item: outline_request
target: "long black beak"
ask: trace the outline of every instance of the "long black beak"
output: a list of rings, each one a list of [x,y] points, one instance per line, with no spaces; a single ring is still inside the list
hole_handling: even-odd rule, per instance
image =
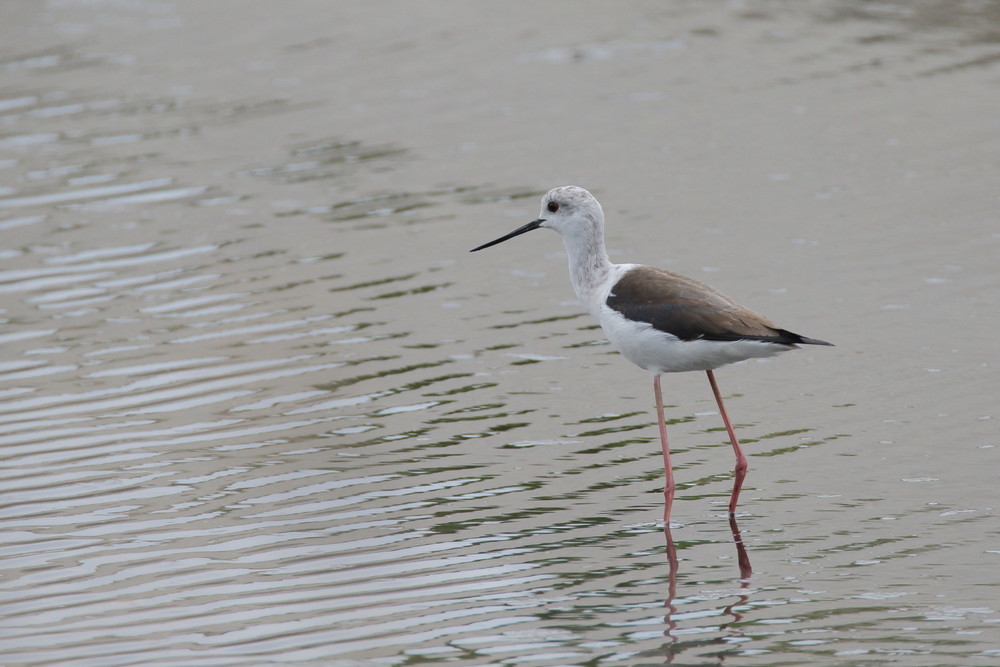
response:
[[[517,236],[534,230],[539,228],[544,221],[544,219],[539,218],[515,230],[508,234],[490,242],[484,244],[472,249],[470,252],[474,252],[480,250],[493,246]]]

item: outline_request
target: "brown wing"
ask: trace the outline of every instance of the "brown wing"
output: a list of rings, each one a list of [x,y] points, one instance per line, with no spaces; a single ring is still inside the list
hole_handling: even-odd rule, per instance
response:
[[[606,302],[608,306],[630,319],[648,323],[658,330],[675,335],[682,340],[700,339],[721,341],[752,340],[790,345],[799,343],[816,344],[829,344],[822,341],[807,338],[778,327],[771,321],[745,308],[705,284],[683,275],[651,267],[638,267],[627,272],[615,285]]]

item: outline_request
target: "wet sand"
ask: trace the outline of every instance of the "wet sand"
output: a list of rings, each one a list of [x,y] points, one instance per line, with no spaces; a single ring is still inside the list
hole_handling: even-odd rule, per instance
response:
[[[432,3],[69,3],[5,2],[0,107],[0,424],[3,654],[6,664],[538,664],[985,664],[1000,654],[996,528],[1000,165],[1000,13],[994,4],[820,2]],[[751,461],[738,519],[753,575],[742,578],[726,512],[732,452],[702,373],[664,378],[679,491],[673,513],[678,568],[671,576],[660,518],[662,475],[649,379],[607,347],[600,330],[572,297],[559,238],[543,230],[471,256],[468,250],[534,218],[542,192],[569,182],[592,190],[605,207],[611,260],[653,264],[695,276],[789,328],[837,344],[724,368],[716,374]]]

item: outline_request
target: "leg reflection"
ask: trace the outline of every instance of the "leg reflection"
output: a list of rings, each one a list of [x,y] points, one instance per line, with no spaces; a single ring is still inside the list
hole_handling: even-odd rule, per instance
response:
[[[663,648],[665,653],[666,664],[671,664],[678,648],[676,644],[677,640],[673,633],[677,626],[674,616],[677,611],[674,601],[676,596],[677,582],[677,576],[679,565],[675,546],[670,528],[669,522],[664,523],[664,533],[666,540],[666,551],[669,568],[668,575],[668,595],[665,601],[666,613],[664,617],[665,630],[664,635],[667,641]]]
[[[678,624],[675,618],[678,611],[676,604],[677,586],[679,563],[677,552],[669,524],[665,524],[664,529],[668,567],[668,586],[667,597],[664,604],[666,611],[664,618],[664,635],[666,642],[661,648],[664,664],[672,664],[676,656],[686,650],[692,650],[702,647],[724,645],[728,648],[716,655],[720,662],[738,650],[739,643],[745,639],[738,629],[730,627],[743,620],[743,614],[735,609],[745,604],[749,598],[748,594],[741,592],[733,602],[721,610],[721,617],[730,619],[718,626],[721,635],[708,638],[703,635],[680,642],[675,634]],[[741,589],[749,588],[752,569],[748,553],[742,539],[735,515],[730,515],[729,519],[732,536],[737,552],[737,561],[739,569],[739,584]]]
[[[737,551],[737,555],[740,574],[740,587],[744,589],[749,587],[752,570],[748,554],[742,539],[735,515],[730,514],[729,519],[732,535]],[[731,617],[732,620],[720,626],[720,630],[725,629],[742,620],[743,614],[735,610],[736,606],[745,604],[750,597],[745,594],[740,594],[735,601],[723,610],[723,615]]]

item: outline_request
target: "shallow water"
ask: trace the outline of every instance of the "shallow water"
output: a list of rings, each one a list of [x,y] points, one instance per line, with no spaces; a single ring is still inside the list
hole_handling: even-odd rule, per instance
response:
[[[1,651],[5,664],[410,664],[597,665],[992,664],[999,655],[996,399],[999,229],[996,4],[906,3],[630,3],[580,12],[577,4],[303,3],[245,10],[239,3],[7,3],[3,23],[20,28],[0,45],[5,91],[0,100],[0,485]],[[605,204],[611,259],[661,265],[705,280],[795,331],[837,343],[717,372],[751,465],[735,527],[726,518],[733,455],[701,374],[664,379],[679,488],[669,548],[660,520],[662,474],[649,379],[607,347],[600,330],[573,300],[559,238],[541,231],[470,256],[468,250],[535,217],[541,192],[568,181],[590,188]]]

